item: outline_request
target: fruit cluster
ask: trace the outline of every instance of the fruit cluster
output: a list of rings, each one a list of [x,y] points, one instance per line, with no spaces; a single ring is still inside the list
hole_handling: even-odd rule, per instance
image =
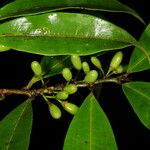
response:
[[[54,119],[58,119],[62,116],[60,108],[55,104],[49,101],[51,100],[48,99],[52,98],[58,101],[64,109],[68,112],[73,115],[77,112],[78,108],[76,105],[67,101],[69,95],[76,93],[78,89],[78,81],[74,82],[73,81],[73,76],[71,71],[70,68],[64,68],[62,71],[62,75],[63,77],[66,81],[67,82],[65,86],[61,89],[57,90],[54,92],[52,93],[55,95],[51,96],[43,95],[43,97],[46,101],[47,102],[49,107],[49,111],[51,115]],[[113,56],[113,57],[110,63],[110,65],[108,69],[108,72],[105,74],[100,61],[97,57],[93,56],[91,58],[91,62],[101,73],[106,78],[107,78],[113,74],[119,74],[123,72],[124,70],[124,68],[121,64],[123,57],[123,53],[120,51]],[[83,78],[82,83],[86,83],[88,85],[93,84],[98,80],[99,74],[97,70],[90,70],[90,67],[87,61],[82,62],[80,56],[76,55],[72,55],[71,58],[72,65],[77,71],[83,70],[83,71],[85,75],[84,80]],[[37,61],[33,61],[31,64],[31,67],[33,71],[36,78],[42,79],[42,75],[43,75],[41,66]]]

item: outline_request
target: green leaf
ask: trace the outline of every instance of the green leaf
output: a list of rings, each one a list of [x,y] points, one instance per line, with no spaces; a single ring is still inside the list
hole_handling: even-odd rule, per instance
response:
[[[99,18],[84,14],[66,13],[49,13],[47,14],[43,14],[41,15],[24,17],[9,21],[0,25],[0,44],[11,48],[16,50],[38,54],[51,56],[58,55],[71,55],[75,54],[82,55],[87,55],[94,54],[99,52],[111,50],[118,49],[137,44],[136,40],[128,33],[124,30],[116,26],[111,23]]]
[[[110,150],[117,150],[117,146],[115,142],[115,140],[112,129],[106,116],[102,109],[99,105],[93,94],[90,94],[85,100],[81,106],[77,113],[74,117],[71,123],[68,131],[66,137],[63,150]]]
[[[142,18],[132,9],[116,0],[91,0],[56,0],[33,0],[16,0],[9,3],[0,9],[0,20],[12,17],[22,16],[32,14],[38,14],[44,12],[48,12],[66,9],[78,9],[95,10],[100,11],[117,12],[121,12],[130,14],[137,18],[142,22],[144,22]]]
[[[29,99],[20,105],[6,116],[0,123],[0,150],[27,150],[29,145],[31,129],[32,127],[32,111],[31,100]]]
[[[70,59],[70,56],[44,56],[41,61],[41,66],[44,73],[44,78],[47,78],[55,75],[60,74],[65,67],[69,68],[73,67],[72,66]]]
[[[140,48],[135,48],[133,52],[129,63],[128,70],[129,73],[142,71],[145,70],[150,69],[150,65],[148,60],[145,54],[140,50],[138,49]],[[143,46],[147,52],[147,53],[150,57],[150,24],[149,24],[143,33],[139,41]]]
[[[150,83],[146,82],[131,82],[123,84],[123,90],[127,98],[133,109],[141,121],[146,127],[150,129]]]

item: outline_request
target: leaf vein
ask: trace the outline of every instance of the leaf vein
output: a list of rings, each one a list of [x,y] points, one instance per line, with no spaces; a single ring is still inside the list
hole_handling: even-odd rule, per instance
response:
[[[146,98],[150,100],[150,97],[144,94],[138,90],[137,89],[133,89],[130,85],[125,85],[133,91],[136,92]]]
[[[145,56],[141,58],[137,63],[132,66],[129,70],[131,70],[138,66],[140,63],[146,59],[146,56]],[[150,57],[150,54],[149,55]]]
[[[77,36],[71,35],[55,34],[38,35],[35,34],[0,34],[0,37],[36,37],[34,38],[40,37],[40,38],[44,37],[59,38],[69,38],[84,39],[91,39],[95,40],[95,39],[99,40],[97,39],[105,40],[114,41],[122,43],[128,43],[130,45],[135,45],[135,41],[133,38],[133,40],[128,42],[123,40],[117,39],[113,38],[115,39],[110,39],[109,37],[105,38],[107,37],[97,36],[81,36],[77,35],[79,36],[75,35]]]

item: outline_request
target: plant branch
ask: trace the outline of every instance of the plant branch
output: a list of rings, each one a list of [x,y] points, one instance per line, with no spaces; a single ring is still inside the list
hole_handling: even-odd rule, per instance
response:
[[[62,85],[60,89],[60,86],[55,86],[57,87],[50,86],[52,87],[46,87],[38,89],[0,89],[0,95],[5,95],[3,96],[12,95],[25,95],[29,97],[41,95],[43,96],[45,94],[49,96],[50,96],[58,91],[63,90],[64,85],[63,87]],[[97,85],[102,83],[111,82],[119,84],[121,84],[128,81],[127,75],[120,75],[120,76],[113,78],[105,78],[97,80],[95,83],[91,84],[86,83],[83,81],[74,81],[73,83],[77,85],[77,87],[88,87],[90,88],[92,86]]]
[[[41,88],[42,89],[39,89],[35,90],[37,89],[32,90],[26,89],[0,89],[0,95],[25,95],[29,97],[41,95],[43,95],[45,92],[46,89],[46,93],[51,94],[52,92],[52,90],[51,89]]]

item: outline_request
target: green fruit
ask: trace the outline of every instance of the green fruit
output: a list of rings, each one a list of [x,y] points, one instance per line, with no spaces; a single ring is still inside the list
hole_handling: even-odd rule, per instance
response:
[[[56,99],[62,100],[66,100],[68,97],[68,92],[64,91],[61,91],[56,94]]]
[[[74,104],[67,102],[63,102],[61,103],[64,109],[68,112],[73,115],[75,115],[79,108],[77,108],[79,107]]]
[[[64,89],[64,91],[68,92],[69,94],[73,94],[78,91],[76,90],[78,89],[76,85],[74,84],[71,84],[67,85]]]
[[[31,63],[32,72],[33,71],[36,76],[41,76],[42,74],[42,69],[40,64],[38,63],[40,62],[34,61]]]
[[[60,118],[62,114],[60,109],[59,108],[59,107],[52,103],[50,103],[49,106],[49,111],[51,115],[54,119],[59,119]]]
[[[95,70],[90,70],[92,71],[88,72],[84,79],[85,82],[88,83],[93,83],[97,80],[98,76],[98,72]]]
[[[123,66],[121,65],[117,67],[116,70],[113,71],[114,74],[119,74],[123,72],[124,70]]]
[[[81,70],[82,66],[80,56],[76,55],[72,55],[71,57],[71,61],[75,69],[80,70]]]
[[[111,70],[115,70],[120,64],[122,61],[123,57],[123,53],[120,51],[116,53],[113,57],[111,61],[110,66]]]
[[[72,78],[72,74],[69,68],[64,68],[62,72],[62,74],[66,81],[70,81]]]
[[[97,57],[91,57],[91,61],[97,68],[101,70],[102,68],[102,67],[101,63]]]
[[[83,62],[82,65],[83,70],[86,75],[90,70],[89,64],[87,62]]]
[[[11,49],[10,48],[0,44],[0,52],[6,51]]]

